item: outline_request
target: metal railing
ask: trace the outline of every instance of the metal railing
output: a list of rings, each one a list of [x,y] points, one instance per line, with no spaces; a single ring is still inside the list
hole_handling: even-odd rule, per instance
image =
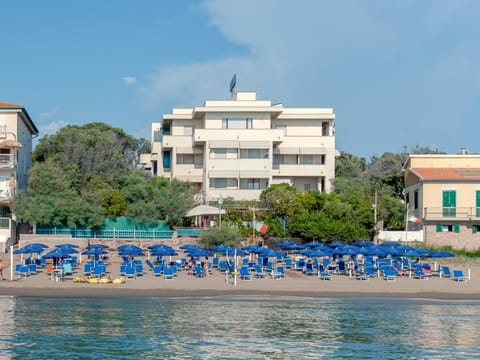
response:
[[[424,209],[424,216],[425,220],[462,220],[466,221],[471,220],[480,220],[480,207],[428,207]]]
[[[159,239],[172,238],[173,232],[172,230],[140,230],[130,229],[124,230],[120,229],[102,230],[95,231],[90,229],[70,228],[59,228],[55,227],[51,228],[40,228],[42,227],[36,229],[36,234],[43,235],[66,235],[71,236],[74,238],[119,238],[148,239]]]

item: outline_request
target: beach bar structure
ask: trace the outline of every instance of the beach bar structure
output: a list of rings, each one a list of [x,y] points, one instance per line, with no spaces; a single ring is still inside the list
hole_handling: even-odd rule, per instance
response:
[[[334,125],[335,115],[332,108],[288,108],[281,104],[274,104],[269,100],[258,100],[256,92],[233,92],[230,100],[208,100],[201,106],[190,108],[174,108],[170,114],[164,114],[161,123],[152,123],[152,149],[150,154],[142,154],[141,164],[155,176],[174,178],[192,183],[196,189],[199,197],[199,202],[204,204],[216,202],[223,198],[231,197],[237,200],[250,200],[257,199],[262,191],[272,184],[289,183],[300,191],[317,190],[330,193],[335,175],[335,144]]]

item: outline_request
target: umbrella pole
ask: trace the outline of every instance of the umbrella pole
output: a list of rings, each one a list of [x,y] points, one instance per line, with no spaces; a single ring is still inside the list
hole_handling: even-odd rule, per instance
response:
[[[237,284],[237,257],[236,250],[235,248],[234,257],[234,285],[236,288]]]
[[[13,281],[13,271],[14,267],[13,258],[13,245],[11,242],[10,247],[10,281]]]

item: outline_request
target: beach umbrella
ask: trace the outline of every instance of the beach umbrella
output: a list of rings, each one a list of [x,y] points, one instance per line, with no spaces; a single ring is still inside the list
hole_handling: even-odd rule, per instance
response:
[[[352,243],[353,246],[362,247],[370,247],[375,245],[370,241],[364,240],[359,240],[357,241]]]
[[[42,256],[42,258],[47,259],[52,259],[65,258],[70,256],[70,253],[66,250],[68,249],[57,248],[49,252]]]
[[[178,254],[172,249],[170,249],[166,247],[157,247],[151,250],[150,249],[150,254],[154,256],[161,256],[159,257],[166,256],[175,256]]]
[[[44,251],[44,248],[40,246],[34,244],[30,244],[18,249],[13,252],[15,254],[25,254],[40,253]]]
[[[221,245],[216,245],[211,247],[210,249],[211,251],[223,254],[227,253],[227,252],[231,254],[234,252],[234,248],[223,244],[219,244]]]
[[[318,257],[328,257],[332,255],[332,251],[331,250],[329,251],[325,249],[310,249],[305,252],[305,255],[311,257],[311,258]]]
[[[370,256],[375,256],[380,257],[388,255],[388,253],[389,249],[387,248],[374,245],[365,249],[365,255]]]
[[[342,242],[336,241],[333,242],[326,245],[332,248],[336,248],[345,246],[346,245]]]
[[[190,251],[186,252],[190,255],[188,256],[198,257],[209,256],[213,256],[213,253],[205,249],[198,247],[200,248],[194,249],[190,249]]]
[[[63,243],[65,244],[58,244],[54,246],[58,248],[61,247],[66,247],[75,248],[79,248],[79,245],[67,243]]]
[[[396,247],[400,245],[401,245],[401,244],[397,242],[390,241],[388,242],[384,242],[378,245],[381,246],[392,247]]]
[[[248,245],[241,248],[242,250],[247,251],[250,253],[255,253],[257,254],[263,251],[264,248],[260,246],[256,245]]]
[[[105,250],[110,249],[107,245],[101,244],[92,244],[87,246],[87,249],[101,249]]]
[[[454,254],[449,252],[443,251],[439,251],[435,252],[432,252],[426,257],[431,258],[448,258],[453,257],[456,255]]]

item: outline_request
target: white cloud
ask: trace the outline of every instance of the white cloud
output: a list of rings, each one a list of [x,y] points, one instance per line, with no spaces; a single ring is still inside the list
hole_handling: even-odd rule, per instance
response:
[[[280,102],[287,106],[333,107],[337,116],[336,127],[338,148],[363,157],[388,151],[401,151],[403,145],[436,143],[441,150],[452,151],[451,147],[451,122],[460,109],[475,109],[480,80],[473,65],[480,63],[480,53],[475,35],[480,30],[471,7],[479,8],[474,2],[440,2],[440,7],[436,1],[368,2],[347,1],[342,2],[271,0],[246,0],[242,1],[210,0],[204,5],[210,17],[210,23],[229,41],[249,49],[242,56],[182,65],[160,65],[140,90],[145,104],[152,108],[165,107],[198,106],[206,99],[225,98],[229,96],[228,85],[233,73],[237,74],[239,91],[257,91],[259,98]],[[473,128],[477,125],[472,123],[464,128]],[[473,133],[470,141],[477,143]]]
[[[62,120],[56,120],[58,121],[53,121],[47,124],[43,125],[39,125],[39,132],[40,137],[42,137],[48,135],[52,135],[62,128],[70,124],[66,121]]]
[[[49,118],[53,116],[57,113],[58,109],[58,107],[54,107],[53,109],[40,113],[39,116],[41,119],[45,119]]]
[[[126,85],[132,85],[136,83],[137,81],[137,79],[135,77],[131,76],[126,76],[121,79],[125,82]]]

